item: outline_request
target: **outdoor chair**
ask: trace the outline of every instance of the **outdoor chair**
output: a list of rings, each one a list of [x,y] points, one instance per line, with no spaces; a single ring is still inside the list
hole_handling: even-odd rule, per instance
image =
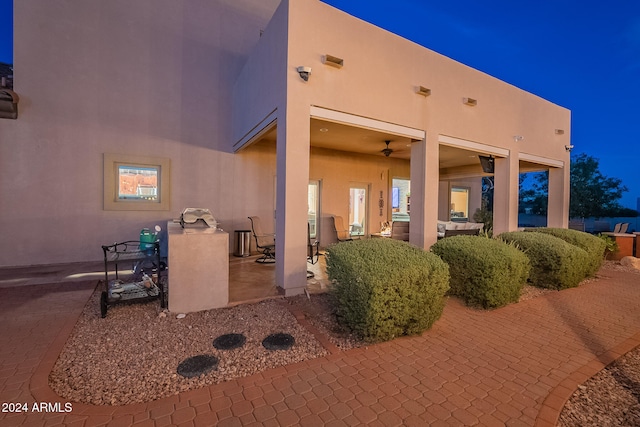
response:
[[[336,237],[339,242],[349,241],[353,240],[350,233],[350,230],[344,227],[343,217],[339,216],[334,216],[332,217],[334,229],[336,233]]]
[[[623,224],[621,223],[616,223],[613,230],[613,233],[621,233],[621,229]]]
[[[251,222],[252,233],[255,239],[257,249],[262,252],[263,256],[255,260],[260,263],[275,263],[275,234],[266,234],[262,231],[261,220],[257,215],[248,217]]]
[[[628,223],[623,223],[620,229],[619,233],[621,233],[626,234],[628,230],[630,224]]]
[[[391,238],[395,240],[409,241],[409,231],[410,223],[402,221],[393,221],[392,224]]]

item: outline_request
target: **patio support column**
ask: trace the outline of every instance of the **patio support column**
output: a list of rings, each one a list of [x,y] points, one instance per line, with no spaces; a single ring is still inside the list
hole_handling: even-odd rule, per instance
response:
[[[569,214],[570,171],[565,162],[565,167],[559,168],[549,167],[548,205],[547,218],[547,227],[568,228]]]
[[[518,208],[519,186],[519,157],[512,152],[510,152],[509,156],[505,158],[496,157],[494,165],[494,199],[493,222],[493,234],[497,235],[503,232],[517,230],[518,226]]]
[[[277,172],[276,203],[276,284],[284,289],[286,297],[303,293],[306,285],[307,212],[307,201],[310,146],[309,107],[289,106],[279,109],[277,128],[276,168]]]
[[[435,133],[427,133],[426,139],[411,144],[411,159],[410,166],[411,178],[410,243],[422,248],[427,249],[437,241],[438,196],[439,180],[439,144]]]

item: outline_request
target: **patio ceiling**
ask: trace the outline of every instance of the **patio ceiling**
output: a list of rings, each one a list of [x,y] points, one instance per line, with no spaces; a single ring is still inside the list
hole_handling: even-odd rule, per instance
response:
[[[315,147],[378,156],[385,156],[381,151],[387,147],[385,141],[390,140],[389,146],[393,151],[389,157],[410,160],[412,138],[389,133],[312,118],[310,122],[310,146]],[[440,145],[439,160],[441,169],[449,169],[463,167],[477,167],[478,172],[481,173],[479,155],[486,154],[444,145]],[[276,128],[274,127],[262,137],[262,141],[276,142]]]

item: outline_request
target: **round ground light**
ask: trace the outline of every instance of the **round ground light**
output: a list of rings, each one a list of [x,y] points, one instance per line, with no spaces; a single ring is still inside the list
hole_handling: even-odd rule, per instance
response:
[[[283,333],[275,333],[277,334],[272,334],[267,337],[262,341],[262,345],[269,350],[287,350],[291,348],[295,342],[294,337],[289,334]]]
[[[192,357],[186,359],[180,363],[177,369],[177,373],[184,377],[189,378],[195,377],[208,372],[217,368],[218,364],[218,360],[215,356],[207,355],[200,355]]]
[[[246,341],[246,337],[242,334],[230,333],[232,334],[225,334],[218,337],[213,341],[213,345],[216,349],[221,350],[230,350],[242,347]]]

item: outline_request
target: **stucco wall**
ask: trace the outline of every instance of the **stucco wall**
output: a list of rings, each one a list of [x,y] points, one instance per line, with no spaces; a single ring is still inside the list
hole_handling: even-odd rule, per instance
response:
[[[100,260],[100,244],[138,237],[139,230],[177,217],[184,207],[209,207],[226,231],[248,227],[247,215],[273,218],[276,161],[271,147],[255,147],[232,155],[232,144],[271,108],[297,108],[290,129],[301,129],[308,106],[315,105],[428,131],[428,144],[437,144],[437,135],[446,135],[569,162],[563,145],[570,139],[570,115],[568,111],[339,11],[317,0],[283,0],[276,19],[269,21],[281,0],[156,0],[87,2],[80,0],[23,0],[14,2],[14,52],[15,90],[21,96],[19,120],[0,120],[0,266]],[[170,158],[172,166],[170,210],[159,212],[120,212],[103,210],[103,175],[102,156],[104,152]],[[355,167],[342,168],[345,174],[320,176],[320,169],[336,171],[350,156],[312,151],[309,178],[323,180],[323,187],[340,189],[347,182],[371,182],[370,232],[377,231],[377,195],[391,175],[409,177],[408,164],[385,166],[386,158],[354,160]],[[257,52],[250,70],[260,77],[253,86],[233,86],[239,77],[247,79],[246,64],[252,52]],[[339,195],[323,198],[323,213],[338,214],[345,204]],[[345,58],[342,70],[322,64],[321,57],[326,53]],[[303,84],[295,69],[299,64],[313,67],[312,79]],[[417,84],[433,89],[427,98],[415,94]],[[478,99],[476,108],[462,105],[463,96]],[[525,135],[525,142],[515,143],[512,135]],[[566,130],[563,136],[553,135],[555,127]]]
[[[450,136],[541,156],[569,161],[569,156],[563,147],[570,142],[570,114],[568,110],[363,21],[316,0],[290,1],[289,33],[305,35],[290,37],[288,76],[292,85],[315,105],[424,130],[432,134]],[[299,79],[294,67],[299,65],[311,66],[313,71],[310,81],[303,87],[295,84]],[[325,53],[344,59],[344,66],[340,69],[322,64],[322,57]],[[432,89],[432,94],[426,98],[415,93],[418,84]],[[465,97],[475,98],[479,103],[474,107],[465,106],[462,101]],[[523,135],[525,139],[519,142],[514,141],[514,135]],[[555,135],[554,129],[564,129],[564,135]]]
[[[177,217],[184,206],[209,207],[227,230],[246,225],[246,214],[273,211],[272,200],[261,196],[274,186],[261,177],[266,174],[273,176],[273,165],[264,162],[259,151],[235,155],[230,153],[232,86],[280,0],[215,0],[180,2],[160,0],[86,2],[81,0],[23,0],[14,2],[14,47],[15,89],[21,98],[19,120],[0,120],[0,266],[100,260],[100,245],[137,237],[140,229]],[[172,159],[172,196],[170,212],[118,212],[102,210],[103,168],[103,152],[158,156]]]

